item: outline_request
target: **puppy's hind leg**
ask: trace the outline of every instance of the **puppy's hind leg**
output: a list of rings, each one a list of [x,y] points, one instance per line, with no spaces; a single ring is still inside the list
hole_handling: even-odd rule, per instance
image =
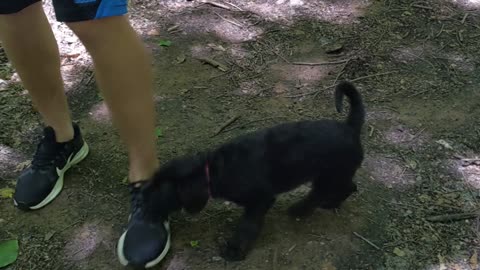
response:
[[[314,210],[319,206],[320,202],[320,198],[321,196],[319,188],[315,185],[314,181],[312,188],[306,197],[302,199],[294,204],[288,209],[288,213],[290,217],[297,218],[304,218],[309,216],[313,214]]]
[[[249,251],[252,247],[260,232],[263,226],[264,220],[266,214],[273,204],[276,198],[267,198],[245,206],[244,212],[237,227],[232,236],[227,242],[225,246],[221,247],[221,256],[228,261],[237,261],[244,260]]]
[[[336,186],[332,187],[328,195],[321,199],[319,207],[323,209],[335,209],[339,208],[344,201],[353,193],[357,191],[357,185],[349,178],[347,179],[343,183]]]

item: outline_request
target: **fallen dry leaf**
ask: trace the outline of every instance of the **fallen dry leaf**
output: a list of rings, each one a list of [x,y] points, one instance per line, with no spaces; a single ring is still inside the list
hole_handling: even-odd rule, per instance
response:
[[[470,265],[472,270],[477,270],[478,268],[478,254],[476,250],[475,250],[471,257],[469,261],[470,261]]]
[[[213,43],[209,43],[208,45],[207,43],[207,46],[214,50],[221,51],[226,51],[226,50],[223,46],[214,44]]]
[[[149,30],[147,33],[148,36],[159,36],[160,34],[158,30],[156,29],[151,29],[153,30]]]
[[[324,270],[337,270],[337,268],[331,263],[333,262],[327,261],[323,263],[321,269]]]
[[[437,255],[439,262],[439,270],[447,270],[447,268],[445,264],[445,260],[444,257],[439,254]]]
[[[436,143],[442,146],[447,149],[453,150],[453,148],[449,143],[442,139],[438,140],[437,139]]]
[[[27,161],[19,163],[16,167],[15,170],[15,172],[20,172],[27,168],[29,165],[30,167],[31,162],[32,161],[28,160]]]
[[[180,64],[186,61],[186,56],[184,54],[180,54],[182,55],[177,56],[176,60],[176,64]]]

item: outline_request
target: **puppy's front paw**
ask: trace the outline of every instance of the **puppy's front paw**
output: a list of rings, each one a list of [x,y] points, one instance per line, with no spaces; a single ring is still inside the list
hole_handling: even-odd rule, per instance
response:
[[[220,256],[226,260],[227,261],[241,261],[245,259],[246,255],[244,251],[237,245],[235,245],[229,242],[221,247],[220,250]]]
[[[320,203],[319,207],[323,209],[330,210],[335,210],[340,208],[341,204],[341,202],[335,201],[327,201]]]

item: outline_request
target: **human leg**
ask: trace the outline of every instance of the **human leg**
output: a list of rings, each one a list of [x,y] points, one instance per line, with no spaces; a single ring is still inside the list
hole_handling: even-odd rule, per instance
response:
[[[88,153],[88,146],[83,140],[78,126],[72,124],[60,72],[60,61],[58,47],[40,1],[34,0],[6,0],[0,2],[0,39],[9,59],[12,63],[29,93],[37,109],[48,127],[44,130],[44,137],[38,146],[31,165],[18,178],[13,202],[21,209],[38,209],[53,201],[63,188],[63,177],[66,171],[73,165],[81,161]]]
[[[141,188],[143,180],[147,180],[152,176],[158,165],[158,161],[156,157],[156,139],[154,131],[155,117],[153,94],[153,83],[150,56],[144,45],[131,26],[126,15],[126,0],[96,0],[97,5],[95,16],[91,18],[86,17],[78,18],[63,15],[74,14],[77,8],[89,8],[69,1],[54,0],[58,19],[65,21],[83,43],[92,57],[94,63],[96,79],[111,113],[113,122],[118,129],[128,151],[130,188],[132,198],[131,213],[127,230],[123,233],[118,242],[117,251],[120,262],[124,265],[131,265],[137,267],[151,267],[159,263],[166,255],[170,246],[170,236],[168,220],[157,214],[148,212]]]
[[[60,71],[60,60],[58,48],[56,41],[40,1],[30,1],[34,3],[14,13],[0,15],[0,39],[9,59],[18,73],[21,79],[23,84],[28,91],[36,108],[42,116],[44,121],[47,126],[51,126],[55,131],[56,138],[58,142],[66,142],[73,138],[73,129],[64,89],[63,83]],[[0,14],[2,10],[4,3],[0,5]],[[12,0],[7,0],[6,2],[12,2]],[[15,12],[18,8],[11,10]]]

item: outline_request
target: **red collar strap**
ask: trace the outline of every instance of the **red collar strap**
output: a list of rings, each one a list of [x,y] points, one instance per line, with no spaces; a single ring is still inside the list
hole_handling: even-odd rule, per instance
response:
[[[206,162],[205,167],[205,171],[207,182],[207,189],[209,197],[210,198],[212,198],[211,188],[211,184],[210,171],[208,162]]]

